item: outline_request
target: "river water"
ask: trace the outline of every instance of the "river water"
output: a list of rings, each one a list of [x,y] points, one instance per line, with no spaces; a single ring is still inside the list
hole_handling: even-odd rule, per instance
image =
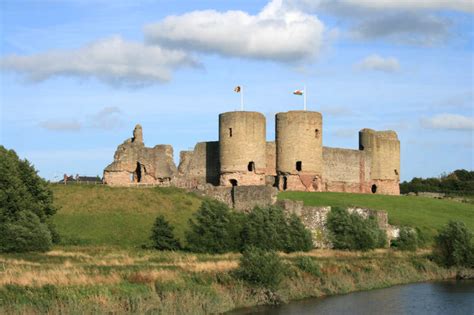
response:
[[[440,281],[403,285],[382,289],[372,290],[322,298],[309,299],[275,307],[260,307],[238,311],[231,314],[258,314],[262,315],[271,314],[287,315],[324,314],[378,314],[388,315],[395,314],[414,314],[418,315],[431,314],[449,315],[453,314],[468,315],[474,315],[474,280],[454,281]]]

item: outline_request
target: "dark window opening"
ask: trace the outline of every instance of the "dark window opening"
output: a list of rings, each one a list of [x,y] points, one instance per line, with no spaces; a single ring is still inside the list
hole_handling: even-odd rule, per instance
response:
[[[394,171],[395,175],[399,175],[398,171],[396,170],[398,169],[394,169]]]
[[[301,161],[297,161],[296,164],[296,170],[298,171],[302,171],[302,163]]]
[[[375,194],[377,191],[377,187],[374,183],[374,185],[372,185],[371,190],[371,192]]]
[[[286,190],[287,188],[287,177],[285,177],[287,176],[283,177],[283,190]]]
[[[255,171],[255,163],[252,161],[248,163],[248,171],[250,172]]]
[[[229,136],[232,137],[232,128],[229,128]]]
[[[319,139],[320,133],[319,129],[315,129],[315,138],[318,139]]]
[[[135,182],[141,182],[142,177],[141,170],[141,166],[139,162],[137,162],[137,167],[135,173],[136,174],[136,178]]]
[[[231,195],[232,208],[235,208],[235,188],[238,184],[238,183],[236,179],[231,179],[230,182],[232,186]]]

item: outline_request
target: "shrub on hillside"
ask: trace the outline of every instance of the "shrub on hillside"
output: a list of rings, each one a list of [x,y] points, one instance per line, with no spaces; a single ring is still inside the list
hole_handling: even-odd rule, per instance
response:
[[[289,252],[300,251],[309,251],[312,247],[312,239],[310,231],[303,225],[299,217],[293,214],[288,217],[280,207],[272,206],[262,208],[256,206],[247,216],[242,231],[242,244],[243,248],[250,246],[256,247],[267,250],[273,250]]]
[[[153,248],[160,250],[178,250],[182,247],[179,242],[175,237],[173,233],[174,228],[166,220],[163,215],[159,215],[156,219],[153,226],[152,231],[151,239]]]
[[[400,250],[413,251],[417,249],[419,245],[418,234],[416,230],[412,228],[408,227],[401,227],[400,230],[399,235],[393,242],[393,246]]]
[[[55,241],[58,241],[58,235],[52,230],[53,226],[50,222],[51,217],[56,211],[53,205],[52,193],[48,186],[47,182],[38,176],[36,171],[32,165],[26,160],[20,160],[13,150],[8,150],[0,145],[0,232],[0,251],[16,252],[33,251],[44,251],[50,248],[53,233]]]
[[[287,228],[285,250],[286,252],[305,251],[310,251],[313,247],[312,236],[310,231],[304,226],[300,218],[296,214],[292,214],[288,219]]]
[[[190,228],[186,235],[189,250],[196,252],[217,253],[222,253],[235,250],[235,238],[239,236],[234,235],[235,229],[232,225],[234,221],[230,209],[224,204],[220,202],[211,200],[204,200],[197,212],[195,213],[194,218],[189,221]]]
[[[333,244],[334,248],[338,249],[353,250],[368,250],[380,247],[384,247],[386,243],[386,237],[384,232],[378,228],[376,218],[372,217],[365,219],[357,213],[349,213],[346,209],[335,207],[328,214],[326,225],[330,234],[330,238]]]
[[[241,235],[242,239],[243,248],[248,247],[257,247],[266,250],[284,250],[287,241],[286,238],[286,221],[284,213],[282,209],[274,206],[263,208],[255,207],[246,217]]]
[[[435,245],[434,250],[435,258],[442,264],[449,267],[452,266],[457,266],[474,267],[474,252],[473,235],[463,222],[450,221],[439,233],[435,238]]]
[[[273,250],[289,252],[300,251],[309,251],[312,247],[312,241],[311,234],[304,226],[296,215],[286,216],[281,208],[272,206],[264,208],[256,207],[248,214],[231,211],[226,205],[216,201],[206,200],[190,222],[190,228],[186,235],[188,247],[191,251],[213,253],[220,253],[232,251],[241,251],[248,247],[257,247],[266,250]]]
[[[285,267],[280,257],[273,251],[268,251],[254,247],[248,247],[243,253],[239,263],[239,267],[234,274],[239,278],[253,285],[264,287],[270,289],[276,289],[284,277]]]
[[[296,259],[295,264],[299,269],[310,274],[314,276],[319,277],[321,276],[321,271],[319,266],[311,257],[307,256],[298,256]]]

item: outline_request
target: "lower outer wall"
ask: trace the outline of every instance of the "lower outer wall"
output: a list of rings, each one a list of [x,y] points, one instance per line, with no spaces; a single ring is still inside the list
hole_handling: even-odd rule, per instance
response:
[[[265,178],[265,174],[258,174],[251,172],[246,173],[242,172],[243,173],[227,173],[221,174],[220,179],[220,186],[228,187],[232,185],[230,180],[237,180],[237,186],[262,186],[266,184]]]

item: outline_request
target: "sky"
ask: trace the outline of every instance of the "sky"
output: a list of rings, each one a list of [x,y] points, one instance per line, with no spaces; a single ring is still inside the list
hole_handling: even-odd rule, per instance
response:
[[[291,94],[294,90],[306,88],[308,109],[323,113],[323,146],[358,149],[358,130],[365,128],[397,131],[401,144],[401,180],[409,180],[413,177],[432,177],[461,168],[472,170],[474,166],[474,6],[471,0],[282,0],[265,1],[247,0],[213,1],[129,0],[0,0],[0,144],[33,163],[41,176],[50,180],[61,179],[63,174],[99,175],[112,160],[116,147],[131,135],[136,123],[142,124],[145,145],[172,144],[177,163],[180,151],[192,149],[196,142],[218,140],[218,113],[240,109],[240,95],[232,91],[236,85],[243,86],[245,110],[263,112],[267,120],[267,140],[274,140],[274,117],[277,112],[303,109],[303,97]]]

